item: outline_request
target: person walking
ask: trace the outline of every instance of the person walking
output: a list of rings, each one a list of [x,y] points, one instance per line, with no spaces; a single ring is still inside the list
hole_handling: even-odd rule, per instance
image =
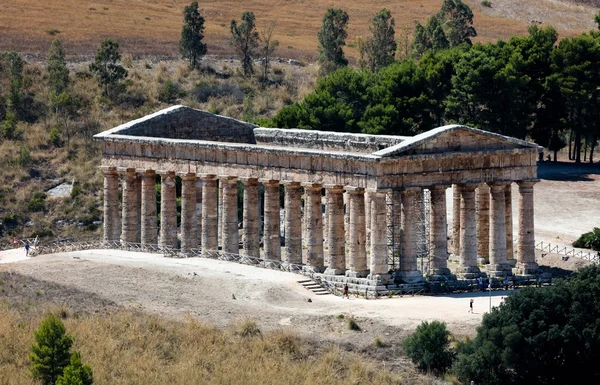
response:
[[[347,283],[345,283],[343,289],[343,297],[345,297],[349,299],[348,287]]]
[[[25,245],[26,258],[27,257],[29,256],[30,246],[28,240]]]
[[[473,313],[473,305],[474,301],[475,300],[471,299],[469,304],[469,308],[470,307],[468,312]]]

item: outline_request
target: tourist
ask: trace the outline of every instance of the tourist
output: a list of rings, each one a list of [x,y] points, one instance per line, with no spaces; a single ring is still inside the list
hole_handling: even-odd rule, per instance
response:
[[[25,244],[25,246],[26,258],[27,256],[28,258],[30,247],[28,240]]]
[[[505,290],[508,290],[509,282],[508,276],[506,276],[504,280],[504,284]]]
[[[472,298],[470,301],[469,307],[470,305],[470,308],[468,312],[473,313],[473,305],[474,301]]]
[[[37,234],[33,242],[33,247],[36,248],[38,244],[39,240],[39,238]]]
[[[345,283],[343,289],[343,297],[345,297],[349,299],[349,294],[348,290],[349,291],[347,283]]]
[[[14,248],[18,248],[19,246],[19,241],[18,237],[15,236],[13,239],[13,244]]]

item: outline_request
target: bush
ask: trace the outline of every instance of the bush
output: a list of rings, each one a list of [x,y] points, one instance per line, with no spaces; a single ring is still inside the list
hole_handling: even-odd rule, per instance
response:
[[[450,332],[448,331],[444,322],[436,321],[429,322],[425,321],[419,325],[413,334],[404,340],[403,346],[406,354],[419,369],[422,370],[439,374],[444,373],[451,365],[454,358],[454,353],[450,347]]]
[[[158,98],[160,102],[167,103],[174,103],[179,93],[178,86],[169,79],[160,89],[158,94]]]
[[[360,331],[361,329],[357,322],[356,322],[354,318],[349,318],[347,324],[349,329],[353,331]]]
[[[29,149],[26,145],[22,145],[24,146],[21,146],[17,160],[18,165],[23,166],[27,166],[32,160],[31,154]]]
[[[31,352],[29,356],[32,363],[31,369],[31,373],[34,378],[41,380],[44,385],[54,385],[59,375],[63,373],[64,368],[69,365],[70,359],[70,349],[73,342],[73,338],[66,334],[65,328],[61,320],[53,314],[49,314],[42,322],[39,329],[34,332],[35,337],[35,341],[31,348]]]
[[[45,203],[46,195],[47,194],[38,192],[39,193],[34,193],[31,199],[28,203],[28,211],[31,212],[42,212],[46,210]]]
[[[54,126],[50,129],[49,134],[49,144],[55,147],[61,147],[63,143],[62,138],[60,134],[60,131],[57,126]]]
[[[481,3],[482,6],[490,8],[492,7],[492,5],[491,1],[487,0],[482,0]]]
[[[596,251],[600,251],[600,228],[594,228],[593,231],[586,233],[582,234],[573,244],[574,247],[592,249]]]
[[[70,364],[64,368],[63,375],[59,376],[56,382],[56,385],[93,385],[92,369],[87,365],[82,364],[80,354],[76,352],[71,355]]]
[[[11,111],[7,111],[5,119],[2,123],[2,132],[1,130],[2,136],[6,139],[13,139],[17,138],[17,119],[15,114]]]
[[[242,103],[244,99],[244,95],[239,85],[226,83],[215,86],[207,85],[199,85],[196,89],[195,93],[197,97],[198,102],[202,103],[206,102],[211,98],[230,96],[234,98],[238,103]]]
[[[256,322],[251,320],[245,320],[240,323],[240,324],[237,329],[236,334],[242,337],[249,337],[260,336],[261,332]]]

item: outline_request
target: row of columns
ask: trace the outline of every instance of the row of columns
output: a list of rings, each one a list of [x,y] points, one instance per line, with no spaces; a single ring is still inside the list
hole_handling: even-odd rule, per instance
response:
[[[297,264],[304,264],[317,271],[323,271],[327,274],[386,279],[388,271],[387,211],[386,191],[368,191],[362,188],[283,181],[285,192],[285,247],[281,255],[280,236],[279,181],[241,178],[244,187],[242,255],[260,258],[259,181],[264,187],[264,211],[263,244],[265,258]],[[143,170],[137,178],[139,170],[107,168],[105,172],[105,241],[139,242],[144,246],[157,244],[162,247],[177,247],[177,226],[175,172]],[[181,207],[181,251],[185,253],[198,247],[208,251],[218,249],[218,204],[222,203],[222,250],[229,253],[239,254],[237,178],[181,173],[182,186]],[[457,189],[459,214],[453,226],[455,252],[459,250],[461,267],[464,273],[478,273],[477,263],[478,251],[486,243],[477,241],[486,230],[480,223],[475,204],[475,185],[459,185]],[[406,281],[422,281],[422,274],[417,267],[416,203],[423,191],[419,188],[407,188],[391,193],[393,199],[400,199],[400,248],[401,262],[397,274]],[[507,271],[506,185],[491,184],[490,226],[489,261],[495,271]],[[434,274],[450,274],[447,265],[448,246],[446,208],[446,186],[435,186],[431,189],[431,267]],[[526,261],[525,256],[533,256],[533,182],[520,182],[519,249],[520,262],[530,268],[534,267],[535,259]],[[161,178],[161,198],[160,229],[157,225],[155,182],[157,173]],[[120,173],[123,177],[123,208],[119,224],[118,182]],[[303,259],[301,189],[305,196],[304,217],[306,254]],[[345,233],[344,190],[348,195],[348,238]],[[326,218],[322,215],[322,188],[326,190]],[[221,200],[217,199],[217,179],[222,187]],[[480,199],[480,214],[485,206],[484,200]],[[485,186],[478,193],[485,196]],[[324,246],[324,231],[327,236]]]

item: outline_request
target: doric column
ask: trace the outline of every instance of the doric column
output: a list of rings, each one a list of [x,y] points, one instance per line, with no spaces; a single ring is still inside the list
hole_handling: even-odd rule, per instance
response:
[[[485,182],[477,187],[477,223],[478,245],[477,249],[478,261],[482,264],[489,264],[489,252],[490,246],[489,242],[490,238],[490,188]]]
[[[175,172],[159,171],[161,178],[161,213],[159,247],[177,248],[177,221]]]
[[[371,232],[370,228],[371,224],[370,217],[371,219],[370,211],[371,209],[370,192],[365,192],[364,196],[365,198],[365,207],[366,229],[366,250],[370,250],[370,244]]]
[[[215,175],[202,175],[201,182],[202,180],[202,252],[204,253],[218,250],[217,228],[218,224],[217,217],[217,184]]]
[[[285,252],[283,260],[289,263],[296,264],[302,264],[302,229],[301,206],[301,186],[299,182],[285,182]]]
[[[512,204],[512,187],[510,182],[505,188],[504,194],[505,196],[505,206],[506,240],[506,253],[507,263],[512,266],[516,266],[516,261],[514,257],[513,234],[513,227]]]
[[[402,242],[401,201],[401,194],[399,190],[394,190],[386,193],[386,198],[387,218],[389,222],[387,227],[388,235],[388,240],[391,240],[391,245],[388,241],[388,256],[394,263],[396,268],[398,268],[400,264],[400,259],[402,252],[401,246]]]
[[[141,234],[141,243],[142,247],[149,245],[157,245],[157,239],[158,225],[157,216],[156,193],[156,175],[154,170],[145,170],[142,174],[141,184],[142,188],[141,195],[141,215],[142,219]]]
[[[446,186],[436,186],[430,189],[431,194],[430,215],[430,223],[431,229],[430,233],[432,264],[432,274],[437,275],[449,275],[450,271],[447,266],[448,251],[447,242],[447,223],[446,200]]]
[[[136,174],[135,183],[134,187],[135,189],[134,199],[135,197],[134,205],[136,212],[135,216],[137,217],[136,226],[135,243],[141,243],[141,229],[142,225],[141,221],[142,217],[142,182],[141,177]]]
[[[220,186],[222,186],[222,237],[223,251],[233,254],[239,254],[239,243],[238,220],[238,200],[237,177],[220,177]]]
[[[260,258],[260,236],[259,205],[258,180],[254,178],[243,178],[242,181],[244,185],[243,206],[243,247],[244,255],[255,258]]]
[[[218,244],[223,246],[223,184],[219,180],[217,181],[218,187],[217,202],[218,206],[217,221],[217,230]]]
[[[370,257],[370,271],[369,278],[373,280],[377,280],[383,283],[387,283],[390,277],[388,270],[386,233],[387,229],[386,218],[386,193],[379,191],[370,192],[370,199],[371,207],[370,212],[371,232]]]
[[[123,177],[122,210],[122,218],[121,241],[127,243],[135,243],[137,240],[138,231],[140,223],[139,210],[135,205],[140,203],[136,194],[138,193],[137,182],[137,174],[134,168],[128,168],[126,169],[119,169]]]
[[[517,249],[517,271],[521,274],[534,274],[538,271],[538,266],[535,260],[534,218],[534,203],[533,188],[537,181],[523,181],[518,182],[519,190],[519,208],[518,217],[519,229]]]
[[[348,198],[349,212],[349,237],[348,247],[349,251],[346,275],[352,277],[364,278],[368,275],[366,255],[366,235],[365,208],[364,188],[347,187]]]
[[[102,169],[104,176],[104,214],[103,223],[104,233],[103,240],[106,242],[119,240],[119,236],[121,231],[119,224],[119,190],[119,176],[116,167],[104,167]]]
[[[319,184],[303,184],[306,196],[305,209],[307,232],[307,237],[306,241],[307,247],[307,255],[305,263],[313,270],[317,272],[322,272],[324,267],[323,236],[322,194],[322,186]]]
[[[510,274],[510,268],[506,260],[506,240],[505,207],[505,198],[504,194],[506,183],[490,183],[491,197],[490,224],[491,243],[490,247],[488,271],[493,276],[502,276]]]
[[[202,241],[202,181],[200,176],[196,176],[196,210],[197,242],[197,247],[201,247]]]
[[[260,182],[262,182],[265,188],[264,203],[264,231],[263,240],[265,259],[276,260],[281,260],[280,226],[280,212],[279,189],[279,180],[265,180]]]
[[[196,174],[190,173],[182,173],[180,175],[182,182],[181,205],[181,250],[183,254],[187,253],[192,249],[197,248],[197,241],[196,194]]]
[[[453,206],[452,210],[453,214],[452,235],[452,253],[456,256],[460,255],[460,247],[461,211],[461,197],[460,186],[457,184],[453,184],[452,188],[453,190]]]
[[[420,188],[405,188],[400,192],[401,200],[401,219],[402,229],[401,254],[399,268],[397,275],[405,282],[418,282],[423,280],[423,274],[417,268],[417,255],[418,251],[417,244],[417,209],[416,204],[422,192]]]
[[[461,198],[460,205],[461,209],[460,214],[460,222],[461,226],[460,231],[460,272],[466,274],[464,278],[474,278],[480,274],[480,270],[477,264],[477,237],[476,226],[477,218],[476,214],[475,193],[476,185],[459,185]]]
[[[325,186],[328,193],[327,210],[328,216],[328,253],[327,268],[324,274],[335,275],[345,273],[345,244],[344,221],[343,190],[343,186],[333,185]]]

